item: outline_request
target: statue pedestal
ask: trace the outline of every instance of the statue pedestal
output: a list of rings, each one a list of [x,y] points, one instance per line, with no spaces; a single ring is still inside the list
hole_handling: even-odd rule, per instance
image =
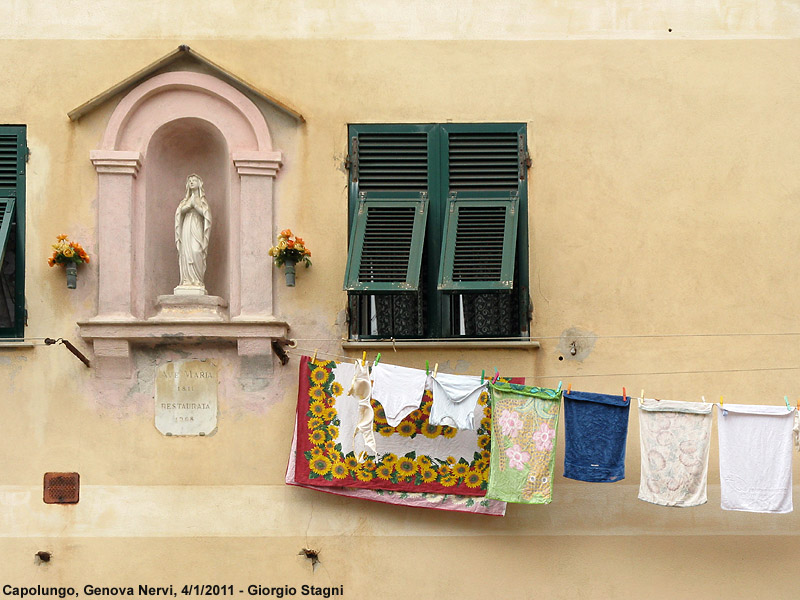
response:
[[[201,285],[200,286],[184,285],[180,285],[175,287],[173,292],[174,296],[159,296],[159,302],[161,298],[168,298],[176,296],[206,296],[207,292],[205,287]],[[212,298],[218,298],[217,296]]]
[[[179,288],[184,286],[175,289],[175,295],[159,295],[156,304],[158,311],[156,315],[148,320],[157,322],[178,321],[225,321],[226,319],[223,309],[227,307],[227,302],[222,298],[218,296],[199,295],[187,291],[179,292]]]

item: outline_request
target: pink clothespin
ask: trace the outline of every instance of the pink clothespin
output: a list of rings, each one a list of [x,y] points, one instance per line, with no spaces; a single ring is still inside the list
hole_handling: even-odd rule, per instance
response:
[[[499,377],[499,372],[496,367],[495,370],[495,374],[491,382],[493,383],[491,384],[496,384],[497,381]]]
[[[627,402],[626,390],[624,386],[622,389],[623,401],[623,403]]]

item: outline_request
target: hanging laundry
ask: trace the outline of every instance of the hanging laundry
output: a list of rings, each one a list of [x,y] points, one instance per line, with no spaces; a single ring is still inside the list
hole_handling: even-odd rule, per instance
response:
[[[490,452],[490,416],[487,393],[478,403],[483,414],[477,430],[465,431],[431,424],[428,419],[432,403],[431,393],[426,391],[420,408],[414,411],[396,427],[389,426],[378,403],[373,404],[378,455],[363,461],[358,461],[359,448],[353,443],[358,421],[358,403],[345,393],[353,380],[356,368],[353,364],[319,360],[314,363],[304,356],[300,360],[297,411],[298,429],[296,479],[299,484],[323,487],[347,487],[406,492],[421,492],[481,497],[485,496],[488,483]]]
[[[439,373],[435,378],[430,378],[433,397],[433,404],[430,415],[430,424],[448,426],[466,430],[476,430],[474,415],[479,398],[486,391],[488,382],[481,382],[481,377]]]
[[[491,469],[487,497],[510,502],[537,504],[549,503],[552,498],[552,485],[554,469],[556,440],[561,397],[561,391],[504,383],[490,385],[492,417]]]
[[[630,402],[621,396],[575,391],[563,394],[564,404],[565,445],[564,477],[587,482],[612,482],[625,479],[625,461]]]
[[[373,399],[379,402],[383,408],[386,421],[391,427],[395,427],[412,412],[420,407],[428,378],[427,373],[423,370],[388,364],[379,363],[372,368],[373,387],[372,394]]]
[[[347,394],[358,401],[358,413],[355,434],[356,438],[360,433],[364,446],[364,450],[358,454],[359,463],[367,455],[375,456],[377,452],[373,426],[374,412],[371,404],[372,388],[368,367],[356,361],[354,366],[355,372]]]
[[[652,503],[672,507],[689,507],[707,503],[707,474],[712,422],[712,404],[705,403],[644,399],[639,406],[641,461],[641,475],[638,499]]]
[[[721,509],[771,513],[787,513],[792,511],[792,458],[794,410],[788,411],[784,406],[745,405],[725,403],[718,413],[721,495]]]

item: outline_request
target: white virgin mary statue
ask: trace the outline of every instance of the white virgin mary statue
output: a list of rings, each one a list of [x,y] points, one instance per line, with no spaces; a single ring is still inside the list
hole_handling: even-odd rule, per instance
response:
[[[174,290],[175,294],[205,295],[204,277],[206,269],[206,262],[211,226],[211,216],[208,204],[206,200],[202,181],[199,176],[192,174],[187,177],[185,198],[178,205],[175,215],[175,238],[179,257],[180,285]]]

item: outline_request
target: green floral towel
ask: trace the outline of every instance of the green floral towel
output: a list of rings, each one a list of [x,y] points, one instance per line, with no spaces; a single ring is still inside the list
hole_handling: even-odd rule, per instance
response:
[[[562,392],[558,390],[546,389],[507,383],[490,384],[492,416],[491,467],[487,497],[517,503],[542,504],[551,503],[555,455],[556,437]]]

